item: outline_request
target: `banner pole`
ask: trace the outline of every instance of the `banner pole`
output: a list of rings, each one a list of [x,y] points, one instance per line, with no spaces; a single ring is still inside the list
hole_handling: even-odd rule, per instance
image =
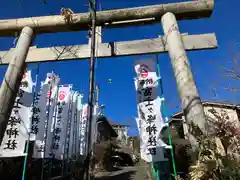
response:
[[[28,138],[26,146],[26,153],[24,159],[24,164],[22,174],[22,180],[25,180],[26,169],[28,156],[29,150],[30,136],[30,132],[28,132]],[[35,84],[33,87],[33,109],[35,106],[35,99],[37,96],[36,87],[38,83],[39,67],[40,64],[38,63],[37,67],[37,71],[36,75]],[[32,114],[32,118],[33,120],[33,116]]]
[[[177,173],[175,161],[174,157],[173,146],[172,140],[170,127],[168,125],[168,135],[169,143],[171,147],[170,152],[171,150],[171,155],[172,163],[174,174],[175,180],[177,180]],[[160,76],[160,64],[158,59],[158,55],[156,55],[157,67],[157,74],[160,78],[160,84],[161,96],[163,96],[163,87],[162,78]],[[165,117],[168,117],[167,112],[166,105],[164,101],[163,104],[163,109]],[[171,176],[170,177],[171,179]]]

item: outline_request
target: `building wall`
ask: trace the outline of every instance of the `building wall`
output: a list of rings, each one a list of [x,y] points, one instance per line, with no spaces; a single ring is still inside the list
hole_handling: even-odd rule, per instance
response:
[[[213,113],[216,112],[216,114],[220,115],[220,117],[225,118],[223,119],[230,121],[228,122],[234,123],[235,126],[239,128],[240,128],[240,119],[239,114],[240,110],[236,110],[238,109],[232,106],[225,106],[219,105],[219,106],[215,104],[216,105],[208,104],[204,104],[204,110],[206,117],[210,119],[212,121],[217,119],[214,115]],[[182,114],[182,119],[184,123],[183,125],[184,129],[184,134],[186,138],[188,132],[187,130],[187,126],[186,123],[184,119],[184,117]]]
[[[133,136],[128,138],[128,142],[127,146],[132,149],[133,153],[138,154],[136,153],[140,153],[140,137],[138,136]]]
[[[118,135],[117,139],[120,140],[122,144],[126,145],[127,144],[128,136],[128,128],[125,126],[113,126],[113,128],[116,132]]]
[[[218,107],[210,105],[208,105],[204,107],[204,111],[206,116],[211,118],[212,119],[216,119],[216,118],[213,114],[214,111],[222,117],[225,117],[223,118],[229,121],[229,122],[236,123],[237,126],[239,126],[239,118],[235,109],[232,109],[224,107]]]
[[[98,119],[97,124],[97,142],[99,143],[101,141],[113,140],[113,139],[117,138],[117,134],[107,120],[106,117],[102,117]]]
[[[110,137],[111,137],[109,132],[106,128],[106,127],[105,123],[98,123],[97,127],[98,131],[98,142],[102,141],[106,141],[110,139]]]
[[[235,123],[235,127],[239,128],[240,130],[240,108],[234,105],[229,104],[229,105],[215,103],[209,102],[211,103],[207,103],[203,104],[205,115],[210,118],[211,118],[211,120],[215,121],[218,119],[211,113],[215,111],[221,116],[225,118],[224,119],[230,122]],[[183,138],[187,139],[188,135],[188,133],[187,126],[183,115],[180,111],[179,113],[177,113],[172,117],[176,120],[174,121],[181,121],[182,119],[183,125],[183,133],[185,137]],[[234,142],[229,146],[227,146],[227,153],[232,155],[239,160],[240,160],[240,158],[239,154],[236,150],[238,145]],[[176,160],[177,170],[183,172],[187,172],[184,170],[186,166],[187,167],[185,163],[184,162],[184,158],[186,157],[180,155]],[[218,152],[224,154],[225,154],[225,151],[221,151],[223,150],[223,147],[220,145],[222,144],[218,144]],[[211,128],[211,126],[208,126],[208,128]],[[187,163],[187,158],[186,161]]]

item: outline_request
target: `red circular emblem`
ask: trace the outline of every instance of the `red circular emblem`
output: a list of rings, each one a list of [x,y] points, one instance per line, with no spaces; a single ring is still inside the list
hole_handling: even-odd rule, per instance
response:
[[[27,77],[27,75],[28,74],[24,73],[22,79],[23,77],[23,79]]]
[[[148,77],[148,72],[143,72],[142,74],[141,72],[141,77],[144,78]]]
[[[47,94],[48,98],[50,95],[50,91],[48,91]]]
[[[59,94],[59,100],[61,100],[61,101],[65,99],[66,96],[66,92],[64,91],[60,91]]]
[[[84,116],[87,116],[88,110],[88,106],[86,106],[84,110]]]

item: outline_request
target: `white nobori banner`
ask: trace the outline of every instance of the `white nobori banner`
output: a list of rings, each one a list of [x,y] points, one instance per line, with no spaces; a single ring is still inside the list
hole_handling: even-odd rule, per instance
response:
[[[163,161],[167,160],[164,156],[163,150],[166,148],[170,148],[170,146],[165,143],[162,139],[161,132],[163,128],[167,128],[168,124],[164,122],[164,120],[160,111],[162,102],[162,99],[158,98],[156,100],[152,102],[153,106],[152,112],[153,111],[157,112],[153,115],[156,117],[156,121],[151,120],[153,121],[151,123],[147,122],[150,120],[149,117],[151,118],[153,117],[150,112],[149,114],[149,109],[147,108],[142,104],[139,105],[139,109],[138,112],[139,116],[141,113],[141,117],[136,119],[139,128],[141,143],[140,142],[141,148],[140,147],[141,153],[141,158],[148,162],[156,162]]]
[[[85,155],[85,151],[87,138],[86,136],[87,132],[87,126],[88,110],[88,104],[85,104],[83,107],[82,111],[81,126],[81,132],[80,147],[80,155]]]
[[[42,83],[41,87],[41,91],[38,103],[38,107],[39,111],[37,117],[38,115],[38,124],[36,120],[34,124],[32,124],[32,129],[35,131],[32,131],[32,139],[34,138],[35,140],[33,156],[35,158],[49,158],[51,153],[52,136],[51,127],[53,122],[53,118],[56,104],[58,91],[58,85],[59,79],[55,74],[51,73],[47,73],[47,75],[46,80]],[[45,146],[46,143],[46,148]]]
[[[53,132],[53,137],[52,152],[55,158],[61,160],[65,157],[67,157],[68,156],[64,156],[65,151],[66,141],[67,121],[69,114],[71,99],[71,91],[72,87],[70,85],[65,87],[64,86],[60,87],[59,86],[58,100],[57,105],[57,109],[54,120],[55,122],[55,126]]]
[[[24,156],[25,147],[26,143],[29,138],[30,127],[31,123],[32,112],[33,94],[33,84],[31,76],[31,71],[27,71],[23,76],[19,90],[11,113],[5,133],[0,148],[0,157],[9,157]]]
[[[70,157],[76,154],[77,150],[77,126],[78,128],[77,122],[78,124],[77,117],[77,103],[79,102],[77,102],[79,94],[77,91],[73,91],[72,96],[72,108],[71,112],[72,110],[71,125],[70,131],[69,144],[69,153],[68,151],[69,157]]]
[[[84,97],[81,93],[78,97],[77,104],[77,131],[78,129],[77,135],[78,139],[77,137],[77,154],[80,154],[81,148],[81,137],[82,131],[81,132],[82,127],[81,129],[82,125],[82,118],[83,102],[83,97]]]
[[[161,132],[164,128],[168,126],[168,124],[164,122],[161,111],[161,106],[163,98],[159,98],[157,91],[158,82],[159,78],[156,73],[155,68],[155,64],[153,60],[145,60],[137,61],[135,65],[135,69],[137,76],[135,79],[135,86],[137,93],[137,102],[138,118],[136,118],[140,134],[141,144],[141,156],[145,161],[150,162],[164,161],[168,159],[164,159],[163,150],[165,148],[170,148],[170,146],[165,143],[161,138]]]

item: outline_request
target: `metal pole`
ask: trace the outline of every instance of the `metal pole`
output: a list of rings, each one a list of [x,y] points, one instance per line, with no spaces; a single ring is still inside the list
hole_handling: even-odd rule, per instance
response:
[[[162,24],[166,40],[168,46],[168,50],[171,60],[171,62],[175,76],[177,84],[178,90],[180,96],[185,118],[188,125],[192,125],[198,126],[204,133],[205,131],[206,120],[202,104],[194,80],[190,67],[189,61],[183,44],[181,35],[179,31],[178,25],[174,14],[169,12],[162,16]],[[189,132],[189,138],[192,144],[197,144],[196,139],[192,136],[192,132]]]
[[[38,100],[37,100],[39,95],[37,91],[38,80],[39,70],[39,65],[40,65],[38,62],[37,68],[37,72],[35,82],[36,83],[33,87],[33,108],[35,108],[37,106]],[[26,171],[27,167],[27,164],[29,152],[30,136],[30,132],[28,132],[28,137],[26,149],[26,154],[24,158],[24,161],[22,175],[22,180],[25,180]],[[33,120],[34,117],[33,114],[31,119]]]
[[[93,130],[92,135],[92,155],[93,157],[91,162],[90,160],[90,167],[94,168],[95,162],[93,161],[95,161],[94,157],[95,157],[94,153],[95,149],[95,143],[97,143],[98,126],[98,121],[97,123],[98,117],[98,112],[97,114],[99,102],[99,85],[96,85],[95,88],[95,103],[94,112],[96,116],[94,120],[95,120],[92,124],[92,129],[93,127],[92,132]]]
[[[24,71],[24,70],[26,66],[25,61],[34,36],[34,34],[33,30],[29,27],[24,27],[22,30],[16,46],[14,54],[10,62],[1,86],[0,93],[0,142],[1,144],[4,134],[9,118],[10,115],[14,104],[15,99],[17,95],[22,78]]]
[[[87,152],[86,167],[86,174],[84,178],[85,180],[89,180],[91,179],[91,175],[89,172],[91,165],[90,161],[92,154],[92,140],[91,142],[92,126],[93,113],[94,105],[93,101],[94,95],[94,89],[95,61],[95,45],[96,19],[96,1],[94,0],[89,0],[89,9],[92,22],[91,27],[91,49],[90,56],[91,54],[90,63],[90,70],[89,85],[88,108],[88,135],[88,139],[86,147]]]

